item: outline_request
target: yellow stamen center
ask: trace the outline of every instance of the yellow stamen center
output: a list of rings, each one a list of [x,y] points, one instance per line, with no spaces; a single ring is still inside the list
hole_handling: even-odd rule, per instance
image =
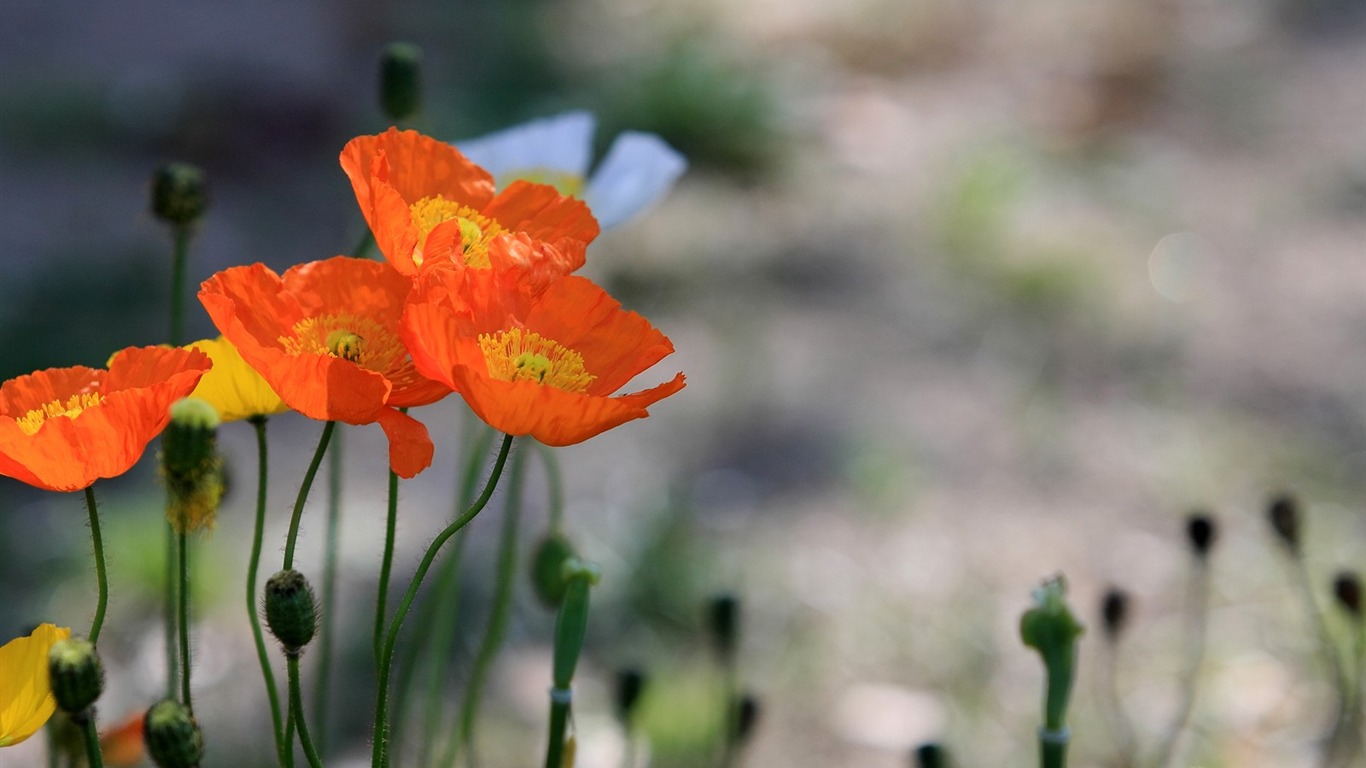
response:
[[[280,336],[279,341],[285,351],[290,355],[313,354],[328,355],[353,362],[364,368],[384,373],[391,372],[397,367],[405,353],[403,348],[392,332],[371,318],[344,313],[321,315],[305,319],[295,324],[292,335]]]
[[[28,412],[24,416],[15,418],[19,428],[27,435],[35,435],[47,420],[60,417],[74,418],[81,414],[84,410],[101,404],[104,399],[100,393],[84,393],[70,396],[66,401],[54,400]]]
[[[480,334],[479,341],[491,377],[503,381],[530,381],[574,393],[584,393],[597,377],[586,372],[582,355],[536,333],[516,328],[494,334]]]
[[[506,230],[496,221],[471,208],[437,195],[421,199],[410,206],[413,224],[418,228],[420,236],[418,245],[413,254],[414,263],[420,266],[424,258],[427,237],[437,225],[453,220],[458,222],[462,244],[464,263],[468,266],[476,268],[488,268],[490,264],[488,253],[489,241]]]

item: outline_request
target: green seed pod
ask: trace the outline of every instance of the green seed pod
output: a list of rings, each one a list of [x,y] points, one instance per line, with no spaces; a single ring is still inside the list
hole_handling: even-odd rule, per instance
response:
[[[203,171],[197,167],[186,163],[170,163],[159,168],[154,174],[151,197],[151,210],[155,216],[165,222],[176,225],[186,225],[197,221],[202,215],[207,206],[207,188]]]
[[[189,397],[177,401],[171,408],[171,419],[163,435],[162,470],[170,495],[167,511],[168,519],[177,532],[187,533],[213,526],[224,489],[223,476],[223,462],[216,445],[216,431],[220,421],[217,410],[205,400]]]
[[[272,634],[279,640],[287,654],[296,654],[313,639],[317,624],[317,609],[313,591],[306,578],[300,572],[291,569],[279,571],[268,580],[265,586],[265,617]]]
[[[535,593],[543,605],[548,609],[555,610],[563,599],[567,582],[564,571],[565,562],[576,556],[573,546],[563,534],[556,532],[549,532],[538,544],[531,558],[531,578]]]
[[[386,47],[381,59],[380,74],[380,97],[382,110],[392,121],[404,121],[419,112],[421,104],[420,69],[422,54],[421,48],[412,43],[396,42]]]
[[[165,699],[150,707],[144,718],[144,742],[152,758],[160,768],[196,768],[202,759],[204,750],[202,733],[194,717],[184,705],[172,699]]]
[[[68,638],[57,642],[51,648],[48,656],[49,676],[52,693],[59,709],[69,714],[78,715],[86,711],[101,695],[104,685],[104,670],[94,645],[87,640],[79,638]]]

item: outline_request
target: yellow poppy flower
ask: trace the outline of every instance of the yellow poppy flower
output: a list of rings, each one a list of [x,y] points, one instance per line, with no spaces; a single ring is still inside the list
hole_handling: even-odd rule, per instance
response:
[[[207,401],[218,411],[221,420],[225,422],[275,414],[288,410],[287,406],[258,372],[245,362],[234,345],[222,337],[193,342],[187,347],[197,349],[210,357],[214,366],[201,380],[191,396]]]
[[[58,628],[47,622],[38,627],[27,637],[17,638],[0,647],[0,748],[23,742],[44,725],[55,711],[55,702],[50,690],[48,675],[48,654],[53,644],[70,636],[70,628]]]

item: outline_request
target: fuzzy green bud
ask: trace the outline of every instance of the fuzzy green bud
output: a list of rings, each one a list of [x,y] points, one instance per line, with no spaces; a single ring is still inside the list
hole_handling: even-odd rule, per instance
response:
[[[615,696],[615,707],[617,716],[627,729],[631,728],[633,717],[645,688],[647,681],[646,675],[642,670],[635,668],[626,668],[618,671],[616,675]]]
[[[939,743],[930,742],[921,745],[915,749],[915,765],[919,768],[947,768],[948,764],[946,752]]]
[[[310,642],[316,631],[318,617],[314,594],[308,581],[300,572],[291,569],[279,571],[269,578],[265,586],[265,616],[269,629],[281,644],[287,654],[294,655]]]
[[[150,755],[160,768],[196,768],[202,759],[204,750],[202,733],[195,719],[186,706],[172,699],[164,699],[149,708],[144,718],[144,742]]]
[[[1073,682],[1078,640],[1085,629],[1075,618],[1065,599],[1066,581],[1060,574],[1044,583],[1032,593],[1036,605],[1024,613],[1020,623],[1020,633],[1024,644],[1037,650],[1043,658],[1047,674],[1047,683],[1045,697],[1045,727],[1051,731],[1059,731],[1065,727],[1067,709]]]
[[[559,606],[564,596],[567,583],[564,568],[565,563],[576,555],[572,545],[564,535],[558,532],[549,532],[538,544],[531,557],[531,580],[536,595],[545,607],[553,610]]]
[[[49,650],[48,661],[50,687],[58,708],[71,715],[81,715],[100,697],[104,687],[104,670],[95,646],[86,639],[73,637],[58,641]]]
[[[217,449],[216,438],[220,418],[215,408],[206,401],[196,398],[183,398],[171,406],[171,419],[163,435],[162,472],[170,494],[167,511],[168,519],[177,532],[186,533],[213,527],[218,507],[224,491],[223,462]]]
[[[156,217],[172,225],[187,225],[199,220],[207,206],[207,188],[203,171],[197,167],[186,163],[171,163],[158,168],[153,177],[151,197],[151,210]]]
[[[733,745],[742,746],[747,743],[752,736],[757,726],[761,711],[761,705],[758,697],[751,693],[745,693],[736,700],[733,706],[734,721],[729,736]]]
[[[1282,543],[1292,555],[1298,556],[1300,548],[1300,523],[1299,506],[1295,497],[1288,494],[1281,494],[1271,500],[1268,506],[1267,516],[1275,533]]]
[[[726,593],[713,597],[708,606],[708,624],[715,648],[722,658],[732,658],[739,645],[740,601],[737,595]]]
[[[420,76],[422,52],[420,47],[412,43],[396,42],[387,46],[382,55],[380,67],[380,97],[382,110],[392,121],[402,121],[414,116],[421,107],[421,80]]]
[[[1334,596],[1341,608],[1349,614],[1355,621],[1360,622],[1363,617],[1362,594],[1362,586],[1360,578],[1356,573],[1349,571],[1342,571],[1335,577],[1333,586]]]
[[[554,633],[553,678],[556,688],[568,689],[572,681],[576,665],[585,639],[589,604],[589,588],[599,580],[599,572],[596,566],[571,557],[563,566],[566,579],[566,591],[558,613]]]

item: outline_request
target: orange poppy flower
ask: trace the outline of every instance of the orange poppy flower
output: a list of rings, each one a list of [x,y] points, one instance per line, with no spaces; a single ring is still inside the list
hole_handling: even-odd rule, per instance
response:
[[[403,334],[419,371],[454,388],[478,416],[494,428],[511,435],[530,435],[550,446],[576,444],[627,421],[648,416],[647,407],[683,388],[686,379],[681,372],[670,381],[637,393],[613,396],[614,392],[674,350],[671,341],[639,315],[629,312],[593,282],[577,276],[562,277],[539,291],[517,284],[512,276],[488,270],[431,269],[420,276],[403,317]]]
[[[402,477],[411,478],[431,464],[433,445],[423,424],[396,409],[424,405],[446,396],[450,388],[419,375],[399,337],[398,323],[412,283],[385,263],[342,256],[290,267],[282,276],[260,263],[223,270],[203,283],[198,296],[219,330],[290,408],[318,420],[334,420],[356,425],[378,422],[390,439],[390,467]]]
[[[169,423],[171,403],[189,394],[211,363],[207,356],[194,350],[153,347],[130,347],[111,356],[107,370],[81,366],[49,369],[11,379],[0,386],[0,474],[49,490],[72,491],[84,489],[99,479],[122,475],[140,458],[147,445]]]
[[[477,268],[522,268],[540,285],[583,266],[587,244],[599,234],[599,225],[583,202],[560,194],[552,185],[516,181],[498,194],[491,174],[466,158],[454,146],[417,133],[393,128],[382,134],[355,138],[342,151],[340,160],[381,253],[403,275],[414,276],[424,264],[450,262]]]

